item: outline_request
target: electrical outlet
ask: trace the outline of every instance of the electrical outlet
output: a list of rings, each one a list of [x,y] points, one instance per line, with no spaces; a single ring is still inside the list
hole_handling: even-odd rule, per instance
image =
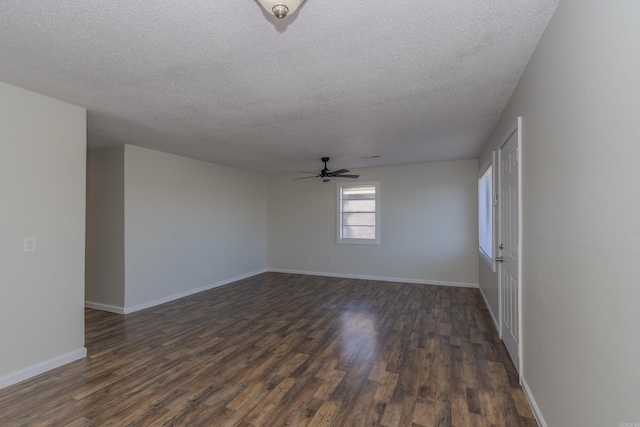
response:
[[[308,257],[308,263],[312,263],[312,257]]]
[[[36,240],[33,236],[28,238],[24,238],[24,252],[27,253],[36,252]]]
[[[212,273],[212,269],[211,267],[207,267],[206,272],[207,275],[211,275]]]
[[[329,262],[332,263],[334,262],[334,257],[329,257]]]

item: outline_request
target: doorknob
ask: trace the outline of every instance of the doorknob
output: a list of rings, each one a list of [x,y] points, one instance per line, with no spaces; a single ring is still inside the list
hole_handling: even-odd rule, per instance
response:
[[[496,257],[495,260],[497,262],[504,262],[504,259],[501,255],[500,257]]]

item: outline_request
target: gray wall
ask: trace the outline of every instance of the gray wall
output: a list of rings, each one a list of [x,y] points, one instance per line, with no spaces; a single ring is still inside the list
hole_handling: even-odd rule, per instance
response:
[[[640,366],[637,362],[640,349],[638,330],[640,323],[638,268],[640,257],[640,170],[637,165],[640,154],[640,128],[637,123],[640,106],[640,56],[637,51],[640,40],[640,1],[562,0],[529,63],[480,160],[481,165],[518,117],[522,115],[523,235],[522,248],[523,346],[524,378],[548,426],[617,426],[621,423],[640,423]],[[497,277],[480,261],[480,285],[497,315]]]
[[[336,180],[326,183],[316,180],[294,180],[299,174],[270,176],[268,188],[268,265],[270,269],[324,273],[340,275],[393,278],[424,282],[474,285],[478,284],[477,197],[477,160],[359,169],[360,181],[380,181],[381,245],[353,245],[336,243]]]
[[[130,307],[203,287],[213,283],[263,270],[266,266],[266,185],[264,176],[178,156],[127,145],[125,151],[125,306]]]
[[[0,388],[35,373],[85,355],[83,307],[84,299],[85,178],[86,134],[84,109],[0,82],[0,371]],[[23,253],[23,241],[25,237],[36,237],[36,253]]]
[[[93,239],[87,250],[87,280],[87,305],[118,312],[128,312],[154,305],[265,270],[266,263],[266,181],[262,175],[133,146],[126,146],[90,150],[87,177],[89,185],[88,235]]]
[[[87,301],[113,307],[124,307],[124,270],[124,145],[105,148],[87,150],[87,183],[86,270],[85,297]]]

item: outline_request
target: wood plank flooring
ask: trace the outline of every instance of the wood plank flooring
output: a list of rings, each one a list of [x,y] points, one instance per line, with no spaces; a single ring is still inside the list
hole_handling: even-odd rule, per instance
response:
[[[489,426],[526,427],[536,425],[515,370],[497,335],[478,289],[471,289],[268,273],[125,316],[86,309],[86,343],[88,357],[0,391],[0,426],[261,426]]]

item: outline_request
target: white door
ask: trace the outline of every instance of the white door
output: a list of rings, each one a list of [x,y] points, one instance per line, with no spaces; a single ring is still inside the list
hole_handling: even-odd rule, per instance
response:
[[[518,147],[519,131],[517,128],[499,149],[499,223],[498,256],[500,296],[500,317],[502,338],[517,370],[520,371],[520,299],[519,276],[519,182],[519,170]]]

